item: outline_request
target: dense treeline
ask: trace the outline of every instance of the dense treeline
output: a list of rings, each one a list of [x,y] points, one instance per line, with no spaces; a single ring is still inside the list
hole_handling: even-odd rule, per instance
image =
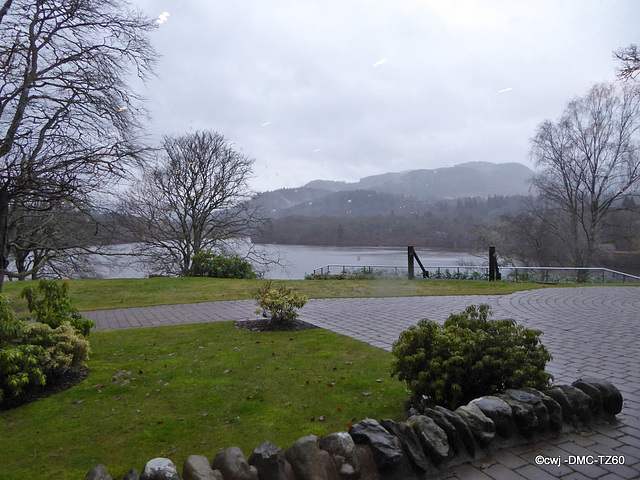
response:
[[[317,217],[339,217],[410,216],[447,212],[453,208],[495,217],[506,214],[514,214],[522,208],[525,196],[490,195],[485,197],[471,197],[451,199],[437,198],[419,198],[396,194],[379,192],[371,190],[359,190],[331,192],[302,188],[301,189],[281,190],[274,194],[262,194],[256,197],[255,202],[270,218],[281,218],[294,216]]]
[[[252,236],[252,242],[260,243],[350,246],[405,245],[412,244],[416,246],[448,248],[471,248],[475,246],[477,229],[483,226],[496,224],[503,215],[514,214],[520,210],[527,197],[495,196],[421,202],[420,211],[408,201],[391,210],[377,209],[385,214],[357,216],[360,211],[377,211],[371,199],[386,198],[377,194],[370,196],[362,191],[359,195],[349,194],[351,212],[341,215],[308,216],[296,215],[272,219],[270,228],[261,234]]]

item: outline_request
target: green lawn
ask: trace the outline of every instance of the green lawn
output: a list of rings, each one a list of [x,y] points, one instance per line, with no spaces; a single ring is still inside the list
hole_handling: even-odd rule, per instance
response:
[[[146,279],[76,280],[69,280],[70,294],[75,306],[83,311],[102,309],[226,300],[250,299],[264,280],[247,280],[200,278],[150,278]],[[517,291],[544,287],[534,283],[486,282],[443,280],[414,281],[404,280],[293,280],[291,281],[273,281],[274,284],[287,284],[295,288],[298,292],[311,298],[375,297],[441,295],[508,294]],[[18,300],[19,293],[24,287],[36,282],[5,282],[4,292],[15,300],[18,310],[24,311],[24,303]]]
[[[238,330],[229,322],[198,325],[163,327],[92,333],[89,338],[93,350],[88,378],[73,389],[22,407],[0,413],[0,461],[3,479],[39,478],[46,471],[46,478],[81,479],[94,464],[106,464],[112,476],[121,475],[133,467],[141,471],[146,461],[157,456],[168,456],[181,468],[187,454],[201,454],[213,459],[219,448],[239,446],[248,457],[255,447],[267,440],[285,448],[299,437],[310,434],[323,435],[348,429],[348,425],[366,417],[404,419],[403,403],[406,399],[405,384],[389,377],[390,353],[326,330],[263,333]]]

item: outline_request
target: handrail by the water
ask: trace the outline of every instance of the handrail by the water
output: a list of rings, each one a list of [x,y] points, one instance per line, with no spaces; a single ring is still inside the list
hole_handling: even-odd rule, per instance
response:
[[[604,284],[607,272],[614,278],[617,274],[622,277],[622,283],[626,283],[627,279],[636,281],[640,281],[640,276],[638,276],[602,267],[533,267],[508,266],[499,267],[501,271],[515,271],[515,281],[518,281],[518,271],[535,271],[548,272],[545,274],[547,282],[549,279],[548,271],[571,271],[578,272],[580,271],[601,272]],[[318,275],[317,271],[320,271],[319,275],[330,274],[331,268],[341,267],[343,273],[350,269],[365,269],[371,271],[374,269],[393,269],[397,275],[398,270],[407,270],[409,266],[383,265],[361,265],[339,264],[328,264],[314,269],[313,274]],[[478,270],[482,269],[488,271],[489,267],[486,265],[457,265],[453,266],[424,266],[427,271],[436,270],[436,276],[440,276],[442,271],[454,270],[459,273],[461,269],[472,270]]]

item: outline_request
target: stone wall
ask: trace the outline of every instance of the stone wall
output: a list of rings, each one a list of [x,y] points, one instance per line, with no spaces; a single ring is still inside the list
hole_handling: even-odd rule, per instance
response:
[[[141,474],[134,468],[124,476],[124,480],[394,480],[422,479],[443,472],[449,467],[477,457],[491,450],[547,438],[602,420],[610,421],[622,410],[622,395],[614,385],[607,381],[594,378],[582,378],[570,385],[560,385],[543,392],[528,388],[508,390],[501,394],[477,398],[453,411],[438,406],[408,418],[406,422],[366,419],[352,426],[348,432],[337,432],[320,439],[315,436],[303,436],[284,451],[270,442],[257,446],[248,459],[237,446],[219,450],[212,463],[204,456],[189,456],[184,464],[181,475],[170,459],[158,458],[148,461]],[[84,480],[112,480],[104,465],[95,465]]]

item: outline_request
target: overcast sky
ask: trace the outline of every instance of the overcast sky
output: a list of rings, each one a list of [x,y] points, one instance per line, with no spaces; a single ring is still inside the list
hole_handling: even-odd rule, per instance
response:
[[[569,100],[586,92],[593,83],[616,80],[613,51],[640,41],[640,0],[189,0],[138,0],[134,2],[160,25],[151,37],[159,54],[158,75],[144,91],[152,117],[148,130],[158,138],[164,134],[178,135],[209,128],[226,136],[243,153],[255,159],[252,186],[257,192],[299,186],[315,178],[354,181],[365,176],[392,171],[450,166],[469,161],[518,162],[530,166],[529,141],[540,121],[558,118]]]

